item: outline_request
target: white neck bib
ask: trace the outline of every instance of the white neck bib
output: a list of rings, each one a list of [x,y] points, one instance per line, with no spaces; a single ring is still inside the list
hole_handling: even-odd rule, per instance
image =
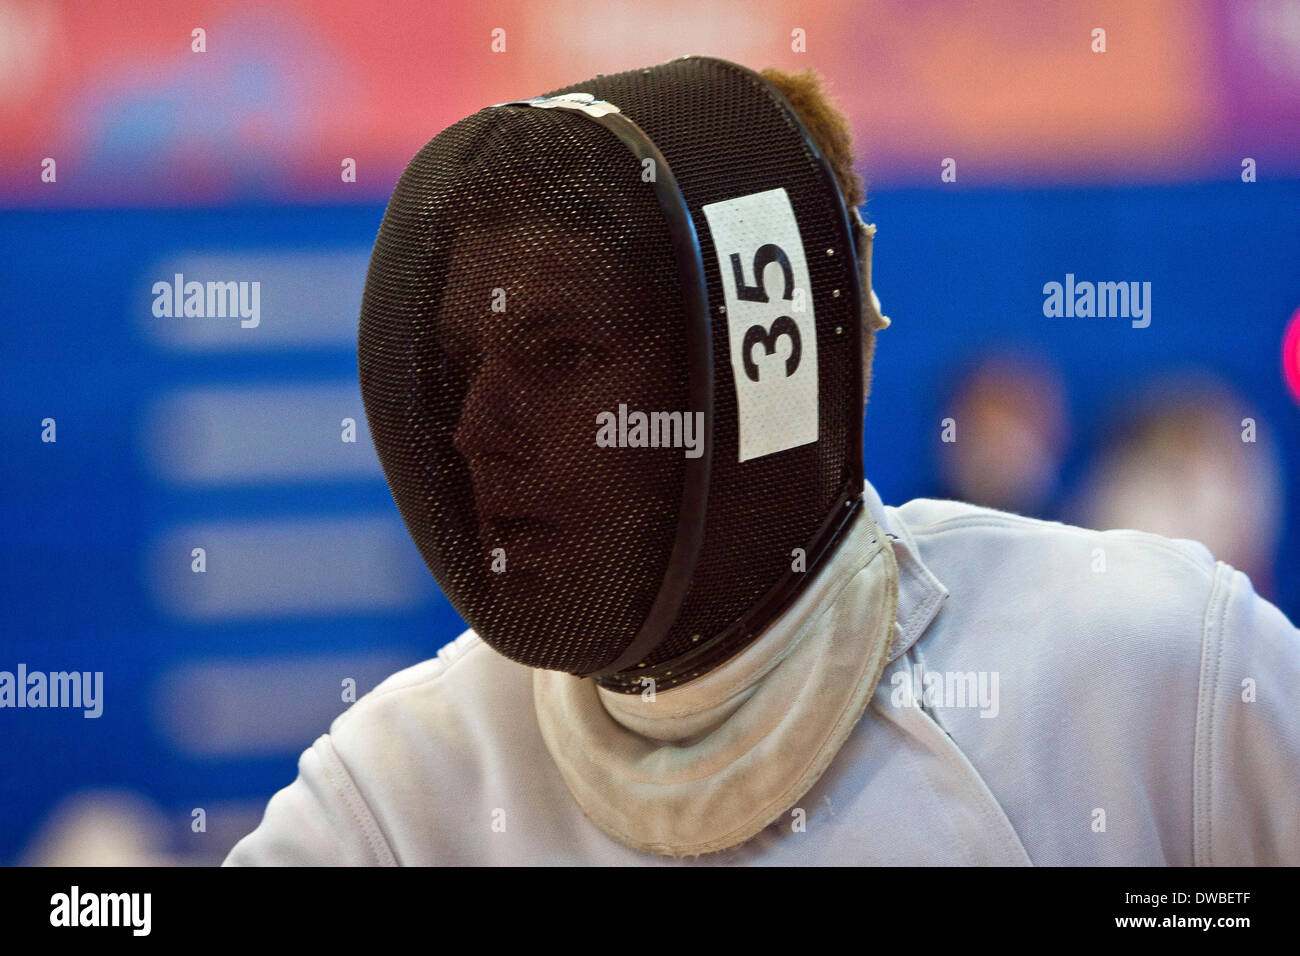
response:
[[[534,672],[535,709],[546,746],[580,808],[598,827],[634,849],[677,857],[720,851],[744,842],[790,810],[824,772],[868,706],[884,668],[898,609],[898,569],[889,541],[865,506],[812,584],[751,646],[716,670],[648,699],[601,690],[593,681],[554,671]]]

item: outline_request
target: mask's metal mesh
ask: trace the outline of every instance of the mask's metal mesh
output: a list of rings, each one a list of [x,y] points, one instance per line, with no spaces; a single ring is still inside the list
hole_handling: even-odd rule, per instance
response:
[[[417,155],[399,182],[377,237],[365,292],[359,339],[361,383],[373,437],[399,509],[444,593],[467,621],[505,655],[533,665],[581,673],[607,663],[636,633],[659,589],[675,531],[684,460],[681,448],[597,448],[597,415],[623,403],[636,410],[686,409],[681,306],[672,247],[655,199],[626,150],[607,130],[544,110],[512,108],[482,111],[441,133]]]
[[[687,412],[685,306],[668,225],[639,161],[611,131],[570,111],[513,106],[484,110],[448,128],[421,150],[401,178],[379,231],[364,295],[359,338],[361,384],[372,435],[400,511],[429,567],[457,611],[497,651],[534,666],[587,674],[611,662],[632,642],[658,592],[667,567],[683,493],[683,448],[597,447],[597,414],[630,410]],[[552,92],[589,92],[620,107],[660,148],[687,200],[705,261],[714,359],[712,462],[704,542],[685,602],[661,644],[643,660],[654,665],[701,646],[733,624],[791,571],[793,549],[807,547],[851,483],[861,404],[852,249],[843,243],[843,210],[795,124],[752,75],[712,60],[681,60],[650,70],[607,76]],[[803,237],[818,325],[819,441],[742,463],[737,460],[737,413],[719,272],[701,205],[778,187],[788,190]],[[495,548],[504,549],[504,571],[493,570]]]

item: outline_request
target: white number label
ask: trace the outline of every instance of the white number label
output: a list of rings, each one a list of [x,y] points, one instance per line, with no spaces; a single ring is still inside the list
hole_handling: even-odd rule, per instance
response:
[[[814,313],[809,276],[802,241],[787,193],[783,187],[703,206],[722,274],[733,374],[739,413],[739,461],[745,461],[818,440],[818,372]]]

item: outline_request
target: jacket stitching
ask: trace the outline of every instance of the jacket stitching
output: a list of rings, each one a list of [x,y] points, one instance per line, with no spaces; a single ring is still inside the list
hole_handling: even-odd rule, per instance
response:
[[[1034,865],[1017,831],[981,773],[934,716],[920,707],[908,708],[912,712],[894,714],[892,704],[888,709],[873,698],[872,707],[892,722],[901,731],[921,744],[947,773],[953,777],[986,829],[1009,836],[1019,850],[1019,854],[995,840],[993,844],[996,863],[985,860],[990,850],[987,845],[975,849],[960,828],[953,826],[949,830],[960,842],[971,865],[1013,865],[1005,861],[1009,852],[1020,865]],[[925,779],[931,775],[918,766],[914,754],[904,750],[901,758]],[[930,741],[922,737],[919,727],[938,732]]]
[[[372,853],[380,865],[397,865],[396,857],[364,798],[357,789],[341,757],[326,736],[322,740],[328,748],[323,756],[322,763],[328,781],[339,795],[361,830]]]
[[[1204,855],[1204,865],[1213,865],[1213,800],[1215,780],[1213,770],[1216,731],[1215,716],[1223,648],[1223,624],[1226,620],[1227,596],[1231,580],[1230,569],[1218,561],[1209,600],[1204,617],[1202,643],[1202,675],[1198,698],[1196,733],[1197,740],[1194,744],[1194,812],[1203,820],[1204,836],[1197,840],[1197,821],[1193,821],[1194,847],[1194,864],[1198,863],[1197,857]]]
[[[449,661],[443,659],[433,658],[434,666],[430,673],[413,681],[382,689],[376,688],[364,696],[361,700],[373,700],[403,691],[419,688],[442,677],[456,664],[463,660],[472,652],[480,648],[487,648],[486,644],[475,634],[473,640],[469,642],[469,646],[460,651]],[[361,703],[360,699],[357,704]]]
[[[886,516],[897,519],[880,527],[888,533],[890,527],[899,530],[898,545],[894,548],[899,572],[898,636],[896,641],[891,640],[887,663],[892,663],[908,650],[931,625],[937,612],[936,608],[948,595],[947,589],[922,560],[912,535],[912,531],[898,514],[890,515],[887,509]],[[922,598],[904,612],[902,605],[903,579],[918,582],[924,593]]]
[[[965,527],[996,527],[1019,529],[1040,524],[1050,525],[1055,531],[1067,531],[1079,536],[1088,536],[1105,534],[1118,535],[1133,540],[1141,540],[1180,559],[1190,565],[1207,578],[1211,578],[1213,573],[1172,543],[1158,536],[1140,532],[1133,533],[1124,529],[1115,529],[1108,531],[1097,531],[1075,527],[1057,522],[1041,522],[1036,519],[1021,518],[1010,516],[1012,520],[993,519],[986,516],[961,516],[910,529],[913,535],[925,535],[940,534]]]

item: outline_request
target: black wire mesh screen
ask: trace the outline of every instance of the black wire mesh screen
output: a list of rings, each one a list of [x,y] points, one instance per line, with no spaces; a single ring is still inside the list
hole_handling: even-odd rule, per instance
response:
[[[611,663],[633,640],[660,589],[672,548],[683,491],[685,448],[598,445],[599,422],[640,411],[689,414],[683,298],[668,225],[641,163],[609,129],[568,110],[512,106],[486,109],[446,129],[420,151],[398,183],[379,231],[366,284],[359,333],[360,377],[371,433],[399,510],[431,571],[458,612],[497,651],[531,665],[585,674]],[[684,193],[699,239],[708,284],[714,363],[713,461],[704,540],[687,598],[662,643],[643,660],[652,666],[708,644],[790,574],[793,549],[807,546],[851,484],[861,404],[852,249],[845,244],[839,197],[811,156],[800,130],[755,77],[720,61],[684,59],[657,68],[601,77],[551,93],[588,92],[621,108],[659,147]],[[820,413],[818,441],[739,463],[737,411],[718,268],[701,205],[778,187],[788,191],[803,240],[816,310]]]
[[[513,107],[481,111],[441,133],[414,158],[394,192],[377,238],[364,295],[359,337],[361,385],[372,435],[396,502],[428,566],[458,613],[501,653],[534,666],[584,673],[609,662],[636,634],[663,580],[681,500],[684,456],[681,447],[598,447],[598,416],[621,410],[686,412],[683,320],[673,248],[654,194],[625,146],[603,127],[547,110]]]

